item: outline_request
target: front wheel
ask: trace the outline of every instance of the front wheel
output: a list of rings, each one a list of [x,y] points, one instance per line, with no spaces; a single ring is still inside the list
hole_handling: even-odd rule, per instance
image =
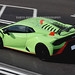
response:
[[[0,48],[3,48],[3,42],[1,37],[0,40]]]
[[[49,57],[50,56],[49,53],[48,49],[44,44],[40,43],[38,45],[37,43],[35,50],[37,57],[41,59],[42,60],[47,60]]]

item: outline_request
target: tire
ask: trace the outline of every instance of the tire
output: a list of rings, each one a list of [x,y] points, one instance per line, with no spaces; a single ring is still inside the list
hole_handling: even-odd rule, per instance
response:
[[[0,48],[3,48],[3,42],[1,37],[0,40]]]
[[[42,60],[48,60],[49,56],[50,57],[48,49],[44,44],[40,43],[36,45],[35,50],[37,57]]]

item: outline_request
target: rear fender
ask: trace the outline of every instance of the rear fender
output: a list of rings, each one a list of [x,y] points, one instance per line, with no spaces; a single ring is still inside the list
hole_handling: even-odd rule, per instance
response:
[[[27,39],[26,46],[29,50],[31,54],[32,53],[35,53],[35,48],[38,43],[43,43],[48,49],[51,56],[53,53],[53,47],[51,43],[50,45],[50,42],[45,41],[39,39],[41,38],[36,39],[38,38],[33,38],[28,40]]]

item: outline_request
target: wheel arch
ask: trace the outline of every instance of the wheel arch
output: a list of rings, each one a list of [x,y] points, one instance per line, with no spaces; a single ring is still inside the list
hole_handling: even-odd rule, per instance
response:
[[[28,48],[30,52],[31,53],[35,53],[35,48],[36,44],[40,42],[40,41],[34,38],[32,39],[27,40],[26,44],[26,48]]]
[[[48,51],[49,51],[47,46],[43,43],[42,42],[38,42],[35,47],[35,51],[36,51],[36,47],[39,46],[43,47],[44,45],[46,47]]]
[[[40,40],[40,38],[32,38],[28,40],[27,39],[26,46],[30,51],[31,53],[35,53],[35,51],[36,45],[41,43],[42,44],[46,46],[47,47],[50,54],[51,56],[53,52],[53,48],[51,43],[50,45],[50,42],[45,40],[44,42],[44,40]]]
[[[41,43],[37,43],[35,47],[35,50],[37,57],[43,60],[45,60],[49,58],[50,54],[49,50],[48,49],[45,44]]]

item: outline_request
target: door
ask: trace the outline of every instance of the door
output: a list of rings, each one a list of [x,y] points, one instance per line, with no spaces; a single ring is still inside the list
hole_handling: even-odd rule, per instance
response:
[[[3,42],[5,47],[6,47],[17,49],[21,49],[19,50],[24,49],[25,49],[25,45],[27,37],[26,39],[26,37],[25,26],[21,25],[13,25],[15,26],[11,26],[2,30],[5,32],[4,35]]]

